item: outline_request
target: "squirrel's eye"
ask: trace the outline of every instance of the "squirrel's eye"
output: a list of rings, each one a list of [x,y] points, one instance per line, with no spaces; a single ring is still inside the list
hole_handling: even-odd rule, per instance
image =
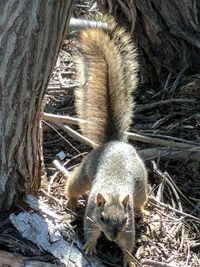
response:
[[[101,214],[100,219],[103,223],[105,220],[103,216]]]
[[[127,217],[125,217],[123,221],[124,223],[124,225],[127,221]]]

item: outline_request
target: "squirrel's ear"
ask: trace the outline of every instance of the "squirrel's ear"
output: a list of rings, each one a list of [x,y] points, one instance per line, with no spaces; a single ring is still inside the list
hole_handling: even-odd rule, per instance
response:
[[[106,201],[104,196],[100,193],[97,193],[96,198],[96,203],[98,207],[99,205],[99,207],[105,204]]]
[[[127,207],[129,198],[129,195],[124,196],[126,197],[123,196],[122,203],[124,206],[125,207]]]

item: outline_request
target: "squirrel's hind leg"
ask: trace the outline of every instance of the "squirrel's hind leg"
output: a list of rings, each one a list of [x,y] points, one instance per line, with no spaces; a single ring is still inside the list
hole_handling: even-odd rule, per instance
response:
[[[147,200],[147,183],[145,183],[136,191],[135,196],[134,209],[138,211],[141,216],[145,215],[146,214],[146,210],[144,208],[145,204]]]

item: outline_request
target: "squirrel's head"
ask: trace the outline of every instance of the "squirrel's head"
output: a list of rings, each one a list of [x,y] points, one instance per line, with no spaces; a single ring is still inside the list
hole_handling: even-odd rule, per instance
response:
[[[129,199],[129,195],[127,194],[107,194],[97,193],[96,198],[96,202],[95,223],[98,224],[98,225],[100,229],[110,241],[117,241],[121,233],[125,228],[129,219],[128,213],[129,207],[128,208]]]

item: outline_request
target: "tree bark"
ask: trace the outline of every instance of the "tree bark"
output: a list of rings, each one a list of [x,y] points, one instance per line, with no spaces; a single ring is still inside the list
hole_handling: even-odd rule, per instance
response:
[[[42,154],[42,141],[40,116],[42,109],[42,104],[44,93],[46,88],[59,50],[66,34],[68,21],[73,4],[73,0],[54,0],[50,1],[34,0],[2,0],[0,3],[0,11],[1,15],[0,22],[0,115],[0,219],[4,218],[6,213],[11,207],[16,200],[21,198],[25,193],[37,194],[38,189],[42,172],[43,161]]]
[[[173,79],[182,74],[186,71],[190,73],[199,73],[200,61],[200,25],[199,21],[200,13],[200,2],[197,0],[168,0],[164,1],[156,0],[127,0],[123,1],[119,0],[114,1],[106,0],[98,0],[99,5],[102,10],[111,13],[121,24],[125,24],[132,32],[137,45],[140,58],[142,83],[152,87],[162,87],[169,75]]]

